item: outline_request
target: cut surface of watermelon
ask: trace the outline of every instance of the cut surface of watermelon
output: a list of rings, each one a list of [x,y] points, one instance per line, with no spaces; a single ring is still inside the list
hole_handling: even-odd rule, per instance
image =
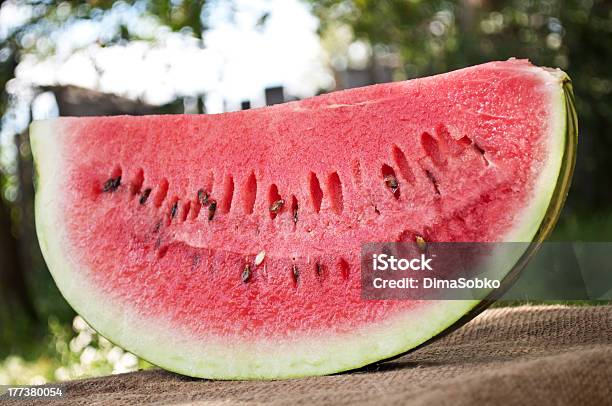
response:
[[[436,336],[477,307],[478,301],[362,300],[360,282],[360,250],[363,243],[381,241],[518,241],[539,243],[552,228],[565,197],[573,165],[576,131],[568,77],[561,71],[536,67],[521,59],[489,63],[431,77],[349,90],[261,109],[215,115],[66,118],[34,122],[30,131],[37,172],[36,219],[40,244],[50,270],[64,297],[95,329],[115,343],[163,368],[197,377],[231,379],[280,378],[325,374],[351,369],[401,354]]]

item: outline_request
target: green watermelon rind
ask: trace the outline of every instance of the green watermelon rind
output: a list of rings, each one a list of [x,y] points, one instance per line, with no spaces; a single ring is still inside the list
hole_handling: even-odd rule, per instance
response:
[[[146,360],[165,369],[194,377],[225,379],[276,379],[328,374],[354,369],[385,359],[395,358],[464,323],[488,305],[491,300],[434,301],[426,302],[418,310],[347,334],[334,336],[322,333],[275,342],[255,341],[230,344],[218,338],[192,338],[188,332],[163,327],[171,325],[160,319],[148,320],[131,313],[129,309],[104,296],[82,276],[87,272],[72,258],[62,216],[62,204],[58,190],[62,176],[62,129],[52,120],[34,122],[31,126],[32,149],[37,169],[36,221],[40,246],[49,268],[61,292],[71,306],[101,334],[120,346]],[[508,234],[507,240],[531,242],[528,249],[509,262],[507,275],[502,284],[508,287],[529,258],[554,227],[568,190],[575,159],[575,148],[577,137],[576,117],[569,78],[563,72],[531,67],[542,74],[546,84],[551,86],[551,152],[547,167],[542,173],[536,195],[521,217],[524,221]]]

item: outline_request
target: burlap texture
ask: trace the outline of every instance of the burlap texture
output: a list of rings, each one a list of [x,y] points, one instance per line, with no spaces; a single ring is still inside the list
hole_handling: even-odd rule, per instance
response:
[[[396,360],[358,371],[331,376],[268,382],[246,381],[213,381],[188,378],[159,370],[145,371],[66,383],[67,396],[59,402],[70,405],[159,405],[163,404],[224,405],[270,404],[275,405],[359,405],[364,404],[387,405],[469,405],[480,404],[503,405],[612,405],[612,306],[582,307],[549,306],[490,309],[457,331],[427,346]]]

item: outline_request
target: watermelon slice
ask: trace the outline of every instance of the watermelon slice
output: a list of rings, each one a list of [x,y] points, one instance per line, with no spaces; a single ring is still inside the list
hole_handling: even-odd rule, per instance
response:
[[[360,292],[360,250],[362,243],[380,241],[533,241],[509,269],[498,269],[510,278],[553,227],[567,193],[574,162],[576,123],[569,79],[562,71],[536,67],[521,59],[489,63],[423,79],[353,89],[266,108],[216,115],[66,118],[33,122],[30,131],[38,175],[36,206],[37,228],[41,247],[53,277],[66,299],[94,328],[114,342],[162,368],[197,377],[231,379],[282,378],[326,374],[352,369],[406,352],[475,314],[487,303],[474,300],[362,300]]]

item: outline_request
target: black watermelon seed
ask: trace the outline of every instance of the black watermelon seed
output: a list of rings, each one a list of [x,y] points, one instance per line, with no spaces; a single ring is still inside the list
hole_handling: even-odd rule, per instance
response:
[[[204,189],[200,189],[197,193],[198,200],[202,206],[208,206],[210,203],[209,198],[209,194]]]
[[[439,195],[440,193],[440,192],[437,180],[434,175],[433,173],[428,170],[425,170],[426,175],[431,182],[434,188],[435,193]]]
[[[399,188],[399,184],[398,180],[395,176],[391,175],[388,175],[384,177],[385,184],[394,194]]]
[[[144,190],[140,197],[139,202],[140,205],[144,205],[147,201],[149,197],[152,190],[151,188],[148,188]]]
[[[246,264],[243,271],[241,277],[243,283],[247,283],[251,278],[251,270],[250,265]]]
[[[175,218],[178,211],[178,201],[176,201],[173,205],[170,212],[171,218]]]
[[[213,220],[216,210],[217,206],[217,202],[215,200],[211,200],[210,203],[208,211],[208,219],[209,221]]]
[[[117,176],[119,177],[108,179],[104,184],[103,188],[103,192],[112,192],[116,191],[119,187],[121,183],[121,176]]]
[[[292,265],[292,274],[294,282],[297,284],[299,280],[299,269],[296,264]]]

